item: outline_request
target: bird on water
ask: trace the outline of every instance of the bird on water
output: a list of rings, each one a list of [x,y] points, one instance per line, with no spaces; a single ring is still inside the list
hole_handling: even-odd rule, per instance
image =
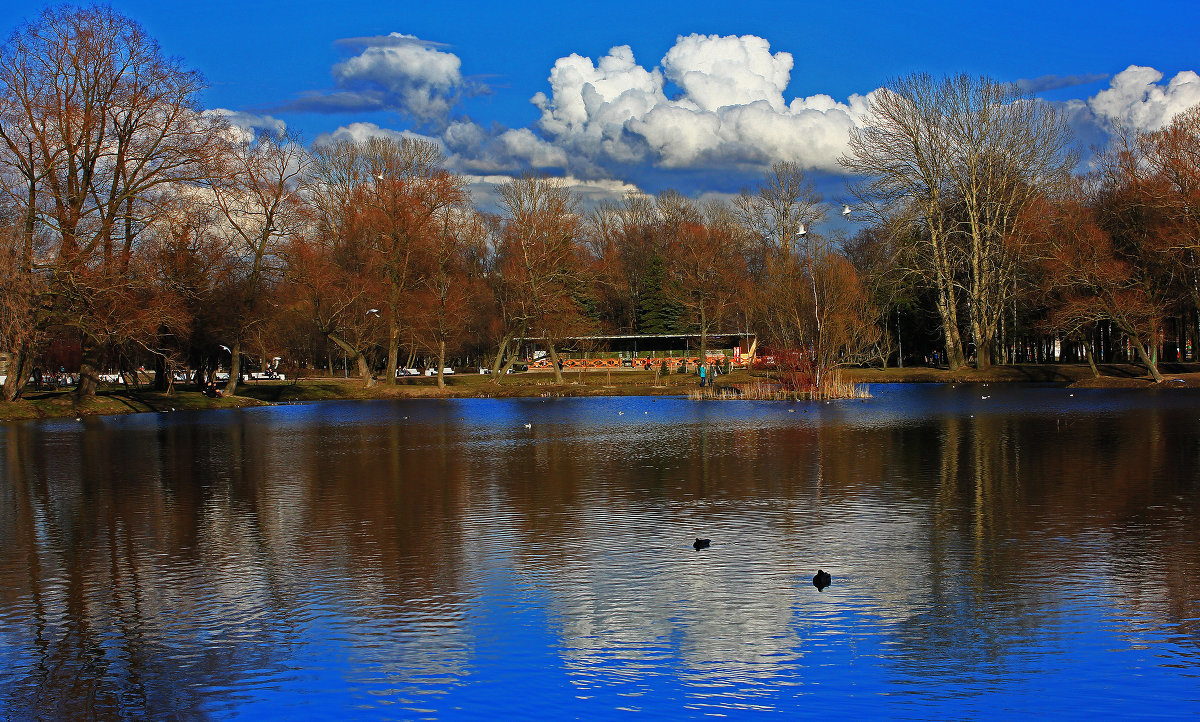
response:
[[[704,539],[696,538],[693,545],[696,550],[704,549],[710,546],[710,539]]]
[[[817,573],[813,578],[812,583],[820,591],[831,585],[831,575],[823,570],[819,569]]]

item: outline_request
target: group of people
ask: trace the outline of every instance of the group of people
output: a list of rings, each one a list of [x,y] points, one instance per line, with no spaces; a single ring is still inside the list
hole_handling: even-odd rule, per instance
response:
[[[700,386],[704,387],[713,383],[715,376],[719,375],[720,371],[718,364],[711,362],[707,364],[702,364],[699,366]]]
[[[711,361],[708,364],[698,364],[698,373],[700,377],[701,387],[712,384],[714,378],[721,373],[719,364]],[[643,369],[648,371],[653,368],[652,359],[648,356],[643,363]]]
[[[52,372],[47,374],[39,367],[33,370],[32,376],[36,388],[40,390],[51,390],[65,388],[72,385],[76,382],[74,375],[66,373],[65,368],[60,368],[60,371],[56,373]]]

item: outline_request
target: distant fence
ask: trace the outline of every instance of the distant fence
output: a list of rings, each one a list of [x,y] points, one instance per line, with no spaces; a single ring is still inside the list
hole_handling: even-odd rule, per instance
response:
[[[700,357],[652,357],[630,358],[559,358],[563,369],[588,370],[599,370],[621,368],[644,369],[651,370],[661,368],[662,362],[666,362],[668,369],[674,370],[684,365],[695,366],[700,364]],[[529,370],[551,370],[551,362],[547,356],[529,363]],[[725,354],[708,354],[708,363],[726,364],[729,360]]]

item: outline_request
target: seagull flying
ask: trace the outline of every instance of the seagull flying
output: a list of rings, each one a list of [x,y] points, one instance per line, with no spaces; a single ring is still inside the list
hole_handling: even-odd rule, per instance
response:
[[[229,347],[222,344],[219,346],[227,352],[232,353],[230,348]]]
[[[366,315],[371,315],[373,314],[378,316],[379,314],[379,309],[375,308],[374,308],[367,310]]]
[[[851,213],[851,208],[847,205],[843,205],[842,215],[845,217],[850,215]]]
[[[798,236],[803,237],[807,235],[807,231],[805,225],[801,222],[798,229]]]

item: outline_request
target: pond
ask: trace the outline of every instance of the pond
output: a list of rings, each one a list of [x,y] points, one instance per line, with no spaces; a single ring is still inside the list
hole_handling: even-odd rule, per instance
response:
[[[31,423],[0,428],[0,717],[366,718],[418,719],[816,716],[953,718],[1182,716],[1200,710],[1200,397],[1189,391],[1076,390],[1036,385],[893,385],[872,387],[873,399],[841,402],[697,402],[673,398],[534,399],[348,402]],[[811,581],[820,568],[833,578],[822,592]]]

